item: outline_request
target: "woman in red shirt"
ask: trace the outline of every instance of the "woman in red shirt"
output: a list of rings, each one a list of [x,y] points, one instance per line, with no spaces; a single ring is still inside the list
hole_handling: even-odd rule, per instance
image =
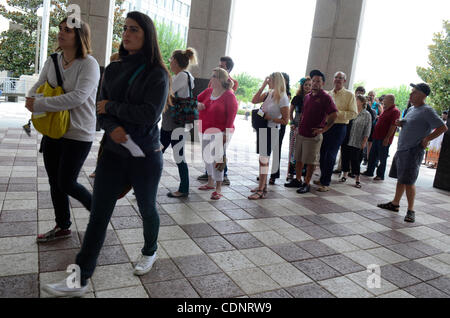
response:
[[[215,68],[213,72],[211,80],[211,87],[202,92],[198,97],[198,105],[200,125],[200,130],[202,134],[202,153],[208,175],[208,183],[198,189],[205,191],[215,189],[211,197],[214,200],[218,200],[222,197],[221,190],[224,174],[225,160],[225,151],[226,147],[229,142],[234,131],[234,122],[238,108],[238,103],[232,89],[234,83],[230,78],[228,72],[221,68]]]

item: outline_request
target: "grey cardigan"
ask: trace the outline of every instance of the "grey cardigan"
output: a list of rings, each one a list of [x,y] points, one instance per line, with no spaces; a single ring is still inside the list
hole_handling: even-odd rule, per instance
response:
[[[36,98],[34,105],[34,112],[55,112],[65,110],[69,110],[70,114],[70,125],[69,129],[63,138],[86,142],[91,142],[94,140],[96,124],[96,97],[100,76],[100,71],[98,63],[93,57],[89,55],[84,59],[76,59],[68,69],[64,70],[62,63],[62,57],[60,53],[58,55],[58,62],[63,81],[63,86],[65,94],[54,97],[46,97]],[[58,85],[53,61],[50,56],[45,63],[37,82],[29,91],[28,96],[30,96],[36,92],[37,88],[47,81],[54,87]]]
[[[371,132],[372,124],[372,118],[369,112],[364,108],[353,121],[349,139],[348,146],[351,146],[360,149],[362,142],[364,138],[369,136]]]

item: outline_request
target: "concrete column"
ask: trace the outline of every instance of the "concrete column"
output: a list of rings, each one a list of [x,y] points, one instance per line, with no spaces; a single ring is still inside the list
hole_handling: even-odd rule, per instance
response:
[[[199,66],[192,69],[192,73],[196,80],[196,85],[195,92],[196,94],[206,88],[211,74],[212,69],[218,66],[220,57],[228,54],[231,38],[231,25],[234,8],[234,0],[192,0],[187,46],[197,49],[198,57]]]
[[[97,60],[100,66],[104,67],[109,64],[109,60],[112,50],[112,43],[115,0],[69,0],[68,5],[75,4],[79,6],[81,10],[81,19],[89,24],[91,31],[91,39],[93,54],[92,54]]]
[[[331,89],[333,85],[333,76],[338,71],[344,71],[347,75],[347,81],[346,85],[352,89],[353,83],[353,78],[359,47],[359,38],[362,26],[366,0],[317,0],[313,30],[307,67],[307,76],[312,69],[319,69],[326,75],[326,82],[325,89]]]

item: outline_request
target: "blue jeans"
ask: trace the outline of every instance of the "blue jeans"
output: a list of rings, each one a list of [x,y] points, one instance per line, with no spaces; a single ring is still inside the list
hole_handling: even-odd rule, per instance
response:
[[[334,124],[328,131],[323,134],[323,140],[320,152],[320,164],[321,174],[320,183],[325,186],[329,186],[330,184],[334,166],[336,161],[337,154],[345,138],[347,131],[347,124]]]
[[[156,252],[160,221],[156,206],[156,198],[163,167],[162,153],[158,151],[145,158],[122,157],[105,149],[99,160],[96,172],[90,218],[86,231],[81,249],[76,258],[76,264],[80,266],[81,272],[81,284],[85,285],[88,279],[93,275],[99,254],[105,239],[108,225],[119,196],[128,185],[133,186],[143,223],[145,244],[142,250],[142,255],[151,256]]]
[[[372,147],[370,151],[367,171],[367,175],[373,176],[376,167],[379,161],[379,166],[378,166],[376,174],[378,178],[384,179],[387,161],[390,145],[386,147],[383,146],[383,140],[373,140]]]

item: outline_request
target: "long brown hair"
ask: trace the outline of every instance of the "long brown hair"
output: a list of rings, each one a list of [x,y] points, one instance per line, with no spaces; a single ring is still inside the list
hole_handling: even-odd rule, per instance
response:
[[[72,22],[73,28],[75,32],[76,46],[77,48],[75,57],[83,59],[87,57],[88,55],[92,54],[91,41],[91,33],[89,25],[81,20],[73,18]],[[59,24],[59,28],[64,23],[68,23],[68,18],[64,18]],[[63,51],[59,46],[56,51]],[[71,27],[68,25],[69,29]],[[77,26],[78,24],[79,28]]]
[[[165,64],[163,60],[158,41],[157,33],[156,28],[152,19],[147,15],[137,11],[133,11],[128,13],[126,18],[132,19],[143,29],[144,33],[144,41],[143,46],[141,50],[146,58],[146,68],[148,71],[157,66],[161,67],[167,74],[169,82],[169,93],[166,106],[165,105],[164,111],[167,109],[168,105],[172,105],[172,83],[170,73]],[[119,49],[119,54],[121,58],[130,54],[124,47],[122,42]]]

